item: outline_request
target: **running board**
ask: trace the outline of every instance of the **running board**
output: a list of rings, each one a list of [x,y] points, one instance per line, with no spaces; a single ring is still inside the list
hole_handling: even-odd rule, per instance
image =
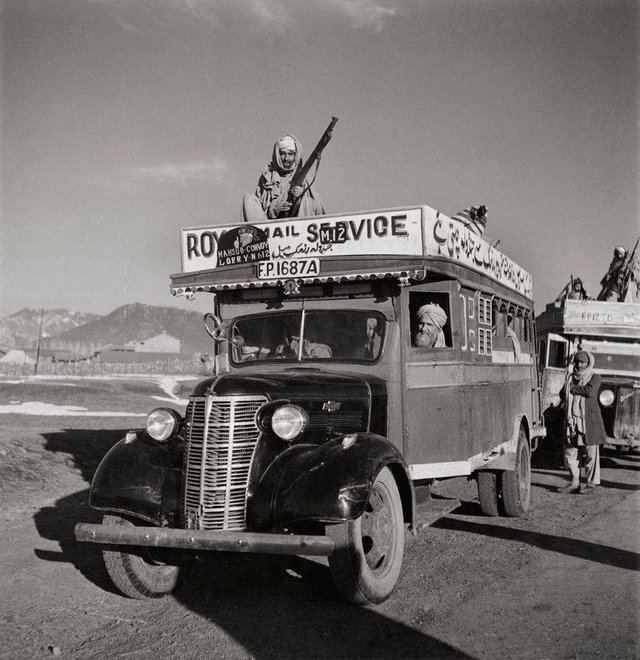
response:
[[[442,498],[443,499],[428,499],[418,504],[416,514],[416,532],[430,525],[440,518],[446,515],[460,506],[460,502],[458,499]]]

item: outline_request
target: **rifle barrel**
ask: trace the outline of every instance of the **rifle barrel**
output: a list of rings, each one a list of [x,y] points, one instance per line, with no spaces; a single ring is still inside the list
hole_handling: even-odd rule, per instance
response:
[[[290,189],[299,186],[303,185],[306,177],[315,162],[319,160],[322,152],[332,137],[333,128],[338,121],[338,117],[332,117],[332,120],[312,152],[306,162],[300,164],[298,168],[291,178],[290,185]],[[286,217],[294,217],[300,204],[300,198],[294,201],[290,193],[288,199],[292,205]]]

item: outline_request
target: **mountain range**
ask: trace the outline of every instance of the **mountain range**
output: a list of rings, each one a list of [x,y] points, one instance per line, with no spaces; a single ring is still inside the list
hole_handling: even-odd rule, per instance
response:
[[[118,307],[109,314],[103,316],[60,309],[47,310],[43,311],[25,308],[14,314],[0,319],[0,349],[7,350],[12,348],[31,349],[37,347],[41,320],[43,345],[52,348],[67,348],[73,350],[74,346],[90,346],[95,350],[108,345],[121,346],[131,341],[143,341],[164,332],[182,340],[181,353],[212,352],[211,340],[204,329],[201,313],[183,309],[134,303]]]

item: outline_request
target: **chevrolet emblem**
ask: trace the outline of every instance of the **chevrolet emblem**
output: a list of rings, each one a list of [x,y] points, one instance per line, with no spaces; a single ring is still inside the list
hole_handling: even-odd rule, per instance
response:
[[[333,401],[329,400],[323,404],[322,409],[324,411],[330,412],[334,412],[339,410],[341,406],[341,402]]]

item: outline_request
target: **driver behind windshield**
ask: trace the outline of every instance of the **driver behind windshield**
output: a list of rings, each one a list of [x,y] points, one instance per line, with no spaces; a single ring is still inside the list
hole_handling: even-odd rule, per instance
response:
[[[275,352],[275,356],[284,358],[289,357],[297,358],[300,350],[300,337],[297,327],[295,331],[287,330],[283,342],[276,347]],[[328,345],[311,341],[305,336],[303,341],[302,354],[302,358],[332,358],[332,350]]]

